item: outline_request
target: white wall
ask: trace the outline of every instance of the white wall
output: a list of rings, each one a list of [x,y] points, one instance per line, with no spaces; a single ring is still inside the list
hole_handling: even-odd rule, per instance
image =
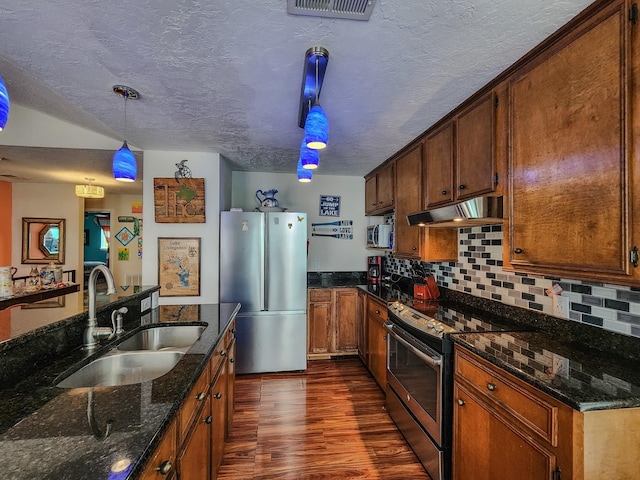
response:
[[[144,245],[142,268],[143,285],[158,285],[158,237],[170,237],[200,238],[201,254],[200,296],[176,297],[160,297],[160,304],[203,304],[218,303],[219,235],[220,187],[220,155],[216,153],[184,152],[144,151],[143,205]],[[194,178],[205,178],[205,223],[156,223],[154,208],[154,178],[173,178],[177,162],[187,158],[187,165],[191,170]]]
[[[28,275],[32,265],[21,265],[22,251],[22,217],[43,218],[61,218],[65,220],[65,260],[63,270],[76,269],[77,281],[82,280],[82,271],[83,245],[81,236],[83,231],[83,200],[75,196],[75,191],[72,185],[60,184],[20,183],[13,183],[12,188],[12,265],[19,269],[15,276]],[[38,269],[43,265],[37,264]]]
[[[313,179],[310,183],[299,183],[296,174],[284,174],[257,172],[232,172],[232,207],[242,208],[246,211],[253,211],[258,205],[255,195],[256,190],[278,189],[276,197],[281,207],[285,207],[291,212],[304,212],[308,214],[308,236],[309,242],[308,271],[326,272],[335,271],[366,271],[366,257],[370,254],[365,247],[367,219],[364,214],[364,178],[352,176],[326,176],[314,174]],[[311,224],[335,221],[336,220],[353,220],[353,240],[311,236]],[[332,195],[341,197],[340,218],[319,216],[319,195]]]

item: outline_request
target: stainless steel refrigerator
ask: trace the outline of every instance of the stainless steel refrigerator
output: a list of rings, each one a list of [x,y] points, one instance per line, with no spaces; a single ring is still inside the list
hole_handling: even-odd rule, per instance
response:
[[[305,370],[307,349],[307,222],[305,213],[275,212],[221,212],[220,241],[220,302],[241,302],[241,308],[236,320],[237,354],[236,373],[249,373]]]

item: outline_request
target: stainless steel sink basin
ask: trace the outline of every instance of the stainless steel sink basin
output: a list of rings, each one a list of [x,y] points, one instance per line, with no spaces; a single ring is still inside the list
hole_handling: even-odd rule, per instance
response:
[[[80,369],[58,383],[57,387],[68,388],[77,388],[103,386],[116,386],[140,383],[153,380],[169,372],[180,360],[185,353],[181,351],[133,351],[125,352],[110,353],[95,360]]]
[[[166,349],[174,350],[179,349],[186,350],[198,340],[206,327],[201,325],[177,325],[173,326],[159,326],[141,331],[117,345],[117,349],[123,351],[131,351],[135,350],[154,351]]]

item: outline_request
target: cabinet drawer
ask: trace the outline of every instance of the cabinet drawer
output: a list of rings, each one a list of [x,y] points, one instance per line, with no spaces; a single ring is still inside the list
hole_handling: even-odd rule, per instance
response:
[[[369,297],[367,304],[367,311],[368,315],[378,320],[379,322],[383,323],[388,319],[387,305],[371,297]]]
[[[327,288],[324,289],[320,288],[315,288],[313,289],[309,289],[309,298],[310,302],[331,302],[332,290]]]
[[[542,392],[533,393],[532,388],[509,374],[474,356],[468,355],[462,350],[457,348],[455,358],[455,374],[457,379],[463,378],[485,398],[503,410],[515,420],[515,424],[520,424],[530,430],[553,446],[557,446],[558,411],[557,407],[541,398]]]
[[[156,449],[144,470],[140,476],[140,480],[165,480],[173,478],[176,464],[176,423],[174,420],[163,436],[160,444]]]
[[[201,407],[205,402],[209,388],[210,380],[210,372],[208,366],[203,372],[188,395],[185,399],[180,409],[178,416],[178,434],[178,444],[182,443],[186,435],[193,420]]]

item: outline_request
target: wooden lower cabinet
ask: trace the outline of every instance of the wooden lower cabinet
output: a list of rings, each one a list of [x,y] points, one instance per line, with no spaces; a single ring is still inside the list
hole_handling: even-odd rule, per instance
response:
[[[453,437],[453,480],[491,480],[499,478],[525,480],[585,480],[609,478],[619,480],[637,478],[637,446],[640,442],[640,408],[579,412],[564,404],[490,363],[466,349],[456,345],[455,350]]]
[[[386,389],[386,375],[387,333],[383,325],[387,319],[387,309],[386,304],[370,296],[369,296],[367,303],[367,357],[366,364],[372,375],[381,388]]]
[[[333,354],[343,355],[357,353],[357,336],[356,325],[358,290],[354,288],[311,288],[308,293],[309,302],[308,307],[308,354],[310,359],[321,357],[325,358]]]
[[[359,288],[356,307],[356,326],[357,348],[358,354],[362,362],[366,364],[367,338],[366,305],[368,294]]]
[[[196,479],[200,480],[215,479],[223,456],[224,446],[233,414],[233,399],[235,375],[235,323],[231,324],[207,366],[184,401],[175,418],[142,474],[140,478],[144,480]]]

